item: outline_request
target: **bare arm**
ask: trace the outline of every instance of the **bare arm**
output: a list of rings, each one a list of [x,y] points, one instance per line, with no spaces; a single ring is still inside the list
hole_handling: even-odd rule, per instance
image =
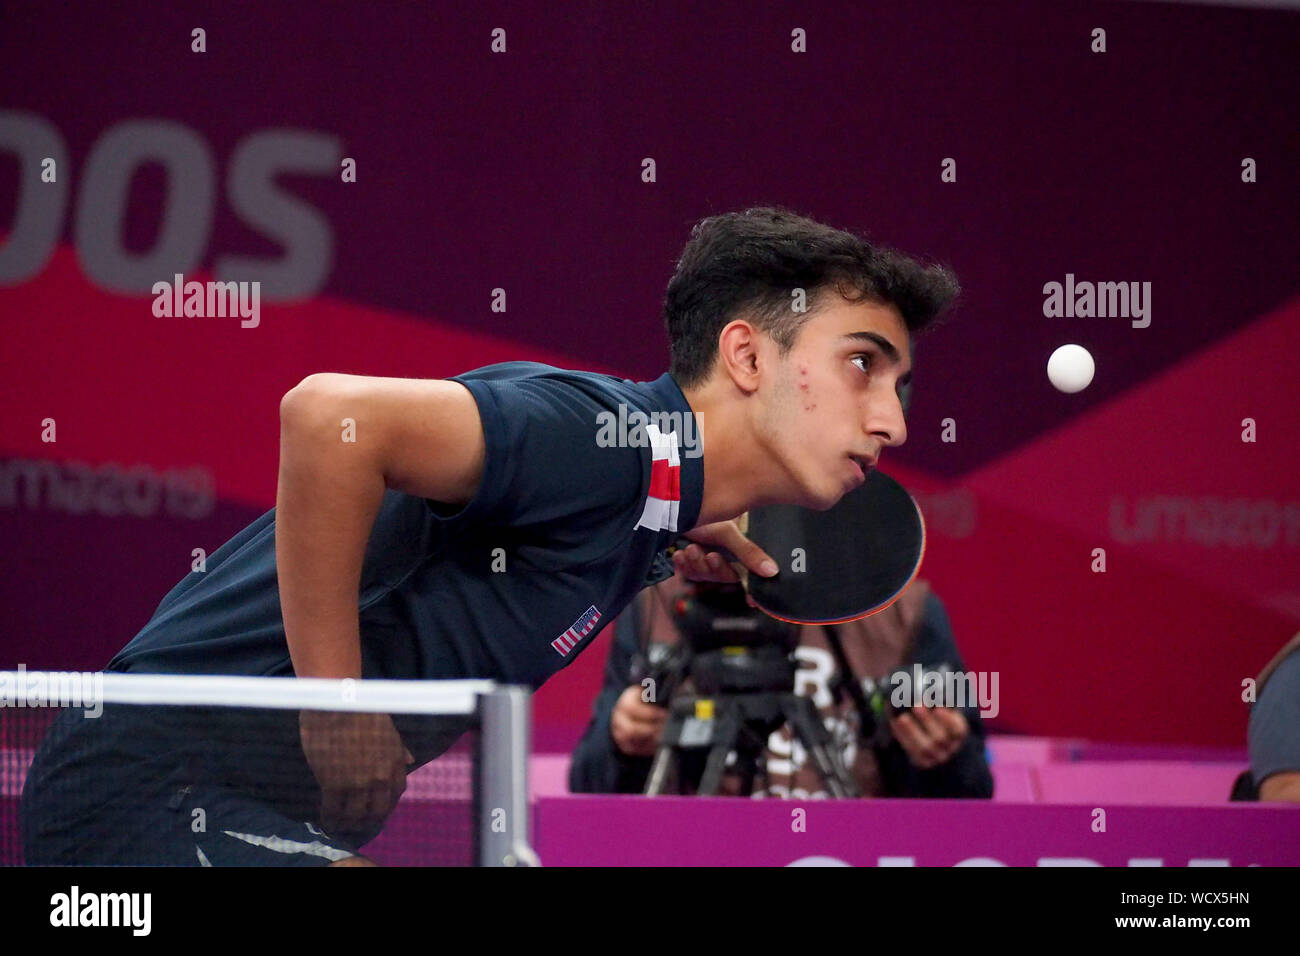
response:
[[[366,377],[326,373],[309,376],[283,397],[281,404],[281,444],[276,506],[276,559],[282,616],[295,673],[302,677],[361,677],[358,599],[365,548],[386,487],[458,506],[471,500],[481,480],[485,454],[482,426],[475,401],[465,386],[449,381]],[[344,418],[355,422],[355,442],[344,442]]]

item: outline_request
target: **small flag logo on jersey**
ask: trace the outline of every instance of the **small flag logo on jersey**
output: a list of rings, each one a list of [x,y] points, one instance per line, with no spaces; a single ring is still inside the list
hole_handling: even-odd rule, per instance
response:
[[[562,656],[565,656],[584,638],[594,630],[601,617],[601,613],[592,605],[559,638],[551,642],[551,646]]]
[[[680,465],[679,440],[676,432],[662,433],[652,421],[644,428],[650,440],[652,462],[650,486],[642,515],[635,528],[648,528],[652,531],[677,530],[680,504]]]

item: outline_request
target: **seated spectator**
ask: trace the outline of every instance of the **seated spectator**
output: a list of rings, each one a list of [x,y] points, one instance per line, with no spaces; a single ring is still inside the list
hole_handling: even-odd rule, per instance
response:
[[[1267,664],[1256,680],[1255,701],[1251,708],[1248,730],[1250,770],[1238,777],[1232,795],[1233,800],[1256,800],[1300,803],[1300,633],[1297,633]]]
[[[788,625],[797,630],[795,693],[812,698],[861,794],[880,797],[992,797],[993,784],[984,749],[985,734],[976,701],[964,708],[921,707],[877,721],[873,738],[863,741],[861,713],[847,689],[846,675],[860,686],[917,663],[927,670],[945,665],[955,671],[964,670],[943,604],[924,581],[917,581],[890,607],[863,620],[835,626],[851,676],[843,674],[825,627]],[[666,702],[647,704],[634,663],[651,643],[674,645],[681,637],[671,609],[698,587],[676,575],[645,590],[615,623],[615,637],[607,662],[604,686],[593,706],[593,718],[574,753],[570,773],[570,790],[591,793],[641,793],[667,720]],[[753,796],[802,797],[825,796],[823,783],[786,725],[771,734],[762,758],[765,771],[755,780]]]

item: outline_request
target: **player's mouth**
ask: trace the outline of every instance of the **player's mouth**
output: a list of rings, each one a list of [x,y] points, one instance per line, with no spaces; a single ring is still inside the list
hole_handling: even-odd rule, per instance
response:
[[[867,475],[876,467],[877,459],[873,457],[857,455],[850,455],[849,458],[854,465],[859,477],[859,484],[865,482]]]

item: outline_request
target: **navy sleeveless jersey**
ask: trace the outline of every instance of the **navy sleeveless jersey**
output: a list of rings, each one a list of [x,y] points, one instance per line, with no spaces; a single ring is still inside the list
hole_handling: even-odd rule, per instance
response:
[[[452,377],[470,390],[480,411],[486,448],[483,476],[474,498],[461,509],[387,490],[367,545],[358,600],[364,676],[380,678],[490,678],[535,688],[574,659],[643,587],[673,573],[662,550],[698,520],[703,484],[703,464],[687,401],[668,373],[648,384],[528,362],[510,362]],[[109,671],[284,676],[293,675],[279,603],[275,559],[275,512],[272,508],[209,557],[206,571],[188,574],[163,600],[150,621],[110,663]]]

